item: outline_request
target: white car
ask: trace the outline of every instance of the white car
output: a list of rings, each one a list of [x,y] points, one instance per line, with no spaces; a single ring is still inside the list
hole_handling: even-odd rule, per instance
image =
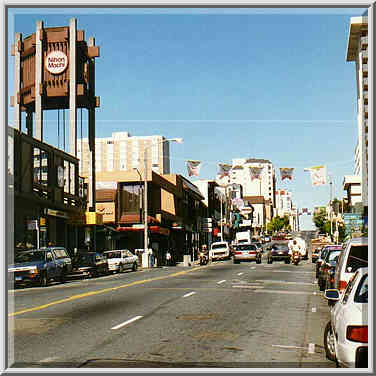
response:
[[[211,248],[209,251],[209,259],[213,260],[222,259],[228,259],[230,256],[230,251],[228,242],[224,241],[222,242],[216,242],[212,243]]]
[[[137,261],[138,261],[138,257],[128,250],[113,250],[111,251],[107,251],[102,254],[107,258],[108,266],[108,270],[111,272],[116,272],[121,273],[125,270],[130,269],[136,271],[138,266]]]
[[[348,241],[344,250],[341,254],[337,262],[337,266],[335,270],[334,283],[334,287],[343,292],[347,284],[350,279],[354,274],[358,268],[363,267],[368,267],[368,237],[363,237],[361,238],[353,238]]]
[[[336,289],[331,289],[325,290],[325,297],[331,302],[335,303],[331,310],[331,318],[325,329],[324,336],[324,342],[326,354],[329,359],[337,362],[337,365],[344,367],[368,368],[368,268],[359,268],[347,285],[343,295]]]

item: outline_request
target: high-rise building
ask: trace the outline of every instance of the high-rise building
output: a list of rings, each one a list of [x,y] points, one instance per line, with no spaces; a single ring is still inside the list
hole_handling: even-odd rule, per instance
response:
[[[358,139],[355,151],[355,167],[354,171],[355,175],[361,176],[361,192],[361,201],[366,211],[368,208],[368,17],[363,16],[361,17],[351,17],[348,41],[346,61],[350,61],[355,62],[357,90],[357,117]]]
[[[230,178],[230,184],[240,184],[243,189],[243,196],[263,196],[265,200],[269,200],[275,208],[275,189],[276,185],[275,170],[273,165],[269,160],[261,159],[255,159],[251,158],[249,159],[241,158],[232,160],[232,168]],[[260,176],[260,179],[253,179],[250,170],[251,167],[258,167],[262,168]]]
[[[147,166],[149,172],[151,167],[151,169],[158,174],[170,174],[170,158],[169,143],[164,137],[159,135],[149,136],[132,136],[127,132],[114,132],[111,137],[95,139],[95,166],[97,172],[128,171],[137,168],[141,174],[144,169],[144,153],[146,148],[147,158]],[[78,139],[78,159],[80,159],[80,176],[89,176],[90,158],[88,138]]]
[[[293,207],[292,200],[292,195],[290,191],[280,189],[276,191],[276,215],[282,217],[286,215],[290,216],[291,214],[292,216],[292,205]]]

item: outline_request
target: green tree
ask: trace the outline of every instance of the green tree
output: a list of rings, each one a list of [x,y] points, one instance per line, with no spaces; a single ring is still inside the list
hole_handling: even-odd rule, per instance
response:
[[[313,221],[317,229],[322,233],[329,233],[330,231],[330,224],[328,220],[327,219],[327,215],[325,209],[321,209],[320,212],[314,214]],[[328,222],[329,224],[329,231],[327,231],[328,227]]]

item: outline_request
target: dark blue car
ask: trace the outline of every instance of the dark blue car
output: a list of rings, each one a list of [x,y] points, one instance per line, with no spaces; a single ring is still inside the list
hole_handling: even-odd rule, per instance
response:
[[[17,253],[15,256],[14,264],[8,267],[8,280],[10,283],[15,285],[28,283],[35,284],[42,286],[47,286],[51,280],[65,282],[66,277],[72,270],[72,262],[65,248],[61,247],[45,247],[47,248],[33,249]]]

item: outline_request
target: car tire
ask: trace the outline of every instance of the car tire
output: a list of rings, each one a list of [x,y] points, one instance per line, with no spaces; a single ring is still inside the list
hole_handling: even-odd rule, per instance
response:
[[[329,321],[326,326],[324,332],[324,344],[326,355],[326,356],[329,360],[334,361],[336,362],[335,345],[335,337],[333,331],[332,332],[331,322]]]
[[[47,287],[48,285],[48,276],[47,272],[43,272],[41,276],[40,282],[40,286],[43,287]]]
[[[138,266],[136,262],[133,264],[132,271],[135,271],[133,272],[137,271]]]
[[[325,287],[321,278],[320,280],[319,278],[318,283],[320,291],[324,291]]]
[[[122,264],[120,264],[119,267],[119,273],[123,273],[124,272],[124,268]]]
[[[241,262],[239,260],[235,260],[234,258],[233,262],[234,264],[238,264]]]
[[[256,262],[257,264],[261,264],[261,257],[257,259]]]

